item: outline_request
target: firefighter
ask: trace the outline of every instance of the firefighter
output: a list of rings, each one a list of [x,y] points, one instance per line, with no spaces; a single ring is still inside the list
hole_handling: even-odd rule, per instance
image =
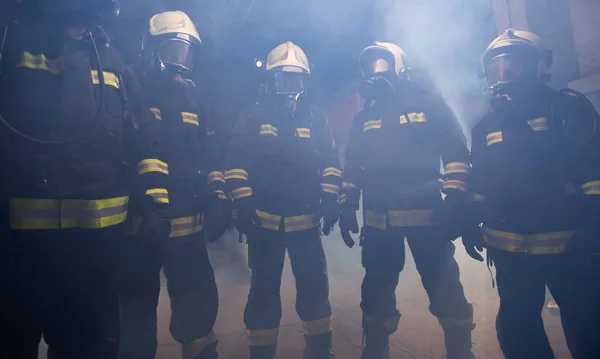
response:
[[[597,113],[584,97],[572,91],[555,91],[545,85],[549,79],[552,54],[544,45],[540,37],[531,32],[509,29],[491,43],[482,56],[482,63],[492,99],[492,109],[472,130],[472,171],[470,175],[473,221],[482,224],[483,239],[478,231],[464,237],[464,243],[472,253],[484,244],[496,268],[500,305],[496,323],[499,342],[505,357],[509,359],[533,358],[548,359],[554,356],[545,333],[541,315],[545,300],[546,285],[559,306],[568,346],[574,358],[600,358],[598,291],[599,275],[587,266],[594,254],[598,255],[598,223],[600,192],[600,152],[596,130]]]
[[[244,317],[251,358],[274,358],[281,316],[280,287],[286,249],[288,253],[296,280],[297,294],[296,309],[302,321],[306,344],[303,358],[333,358],[332,345],[332,319],[329,299],[326,261],[321,241],[321,228],[320,221],[323,216],[323,234],[328,235],[339,216],[338,198],[341,182],[341,172],[337,151],[325,118],[306,104],[307,81],[311,73],[308,60],[303,50],[292,42],[286,42],[276,47],[269,53],[266,63],[267,80],[264,98],[253,107],[243,112],[232,134],[228,156],[228,169],[225,174],[236,213],[234,220],[239,231],[247,235],[252,242],[252,272],[251,287]]]
[[[405,260],[405,237],[409,245],[424,287],[430,299],[430,310],[438,319],[444,331],[448,359],[474,358],[471,352],[471,332],[474,327],[472,305],[467,302],[459,278],[459,269],[453,256],[455,249],[452,241],[460,235],[461,214],[459,210],[466,197],[465,177],[470,168],[468,151],[464,135],[458,122],[442,98],[426,91],[418,84],[410,80],[403,50],[395,44],[379,42],[363,50],[359,57],[363,79],[358,91],[368,106],[355,117],[346,154],[346,160],[341,198],[342,208],[340,228],[347,244],[354,244],[349,232],[358,233],[357,212],[362,191],[365,228],[362,237],[362,263],[366,271],[362,287],[363,325],[366,343],[362,358],[389,358],[389,335],[396,332],[401,313],[396,309],[395,291]],[[446,166],[440,188],[440,159]],[[443,201],[440,189],[446,195]]]
[[[9,287],[2,290],[10,295],[11,317],[0,324],[4,327],[0,352],[1,358],[37,358],[37,348],[42,335],[49,346],[49,354],[53,359],[70,358],[115,358],[117,354],[117,322],[115,274],[126,240],[126,220],[133,212],[143,218],[140,228],[156,237],[169,232],[168,223],[162,213],[168,202],[168,166],[163,157],[157,122],[143,102],[139,84],[132,70],[127,67],[98,24],[104,19],[118,14],[118,1],[43,1],[23,1],[24,19],[3,29],[0,85],[0,127],[3,164],[3,198],[9,199]]]
[[[172,313],[170,329],[173,338],[182,345],[182,359],[202,359],[217,358],[217,339],[212,330],[216,320],[218,305],[218,296],[214,273],[208,257],[204,237],[212,242],[220,237],[227,227],[229,200],[224,191],[225,181],[223,174],[213,161],[217,156],[212,152],[211,135],[207,130],[207,118],[191,76],[201,45],[200,36],[188,15],[180,11],[167,11],[153,16],[149,21],[149,27],[143,42],[141,76],[147,102],[160,126],[161,133],[170,144],[164,156],[169,165],[170,183],[170,205],[167,213],[171,223],[171,230],[167,237],[159,241],[144,240],[129,262],[121,292],[122,334],[121,359],[151,359],[155,357],[157,342],[157,310],[160,288],[160,269],[164,267]]]

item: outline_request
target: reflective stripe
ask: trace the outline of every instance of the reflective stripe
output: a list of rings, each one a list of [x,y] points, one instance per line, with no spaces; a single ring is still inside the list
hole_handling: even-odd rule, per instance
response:
[[[339,203],[342,204],[346,203],[347,199],[347,195],[346,193],[342,193],[341,195],[340,193],[339,199]]]
[[[343,182],[342,184],[342,188],[346,189],[350,188],[354,189],[358,189],[358,186],[353,183],[347,182]]]
[[[549,125],[548,120],[547,118],[536,118],[538,119],[528,120],[527,122],[533,130],[537,132],[540,131],[549,131],[550,129]]]
[[[432,209],[426,210],[393,210],[388,212],[389,224],[393,227],[411,227],[432,225],[437,223],[431,221]]]
[[[332,167],[328,167],[323,170],[322,175],[323,177],[328,176],[332,176],[341,177],[342,175],[342,171],[336,168]]]
[[[469,164],[461,162],[450,162],[452,163],[448,163],[445,167],[444,173],[445,175],[452,174],[468,174],[471,168]]]
[[[199,126],[198,117],[198,115],[193,113],[185,112],[181,112],[182,116],[183,122]]]
[[[48,59],[44,54],[34,55],[28,52],[22,52],[20,61],[15,67],[24,67],[32,69],[43,70],[47,71],[57,76],[64,68],[64,60],[63,55],[55,59]]]
[[[253,193],[253,191],[251,187],[241,187],[231,191],[230,194],[233,199],[233,200],[237,200],[243,198],[251,196]]]
[[[162,173],[167,175],[169,174],[168,167],[167,163],[164,162],[157,159],[145,159],[137,163],[138,171],[138,175],[142,175],[151,172],[155,172]]]
[[[494,144],[499,143],[503,141],[503,136],[502,131],[497,131],[499,132],[494,132],[487,135],[486,138],[487,146],[490,146]]]
[[[317,224],[313,223],[314,215],[310,214],[309,215],[305,215],[289,217],[284,217],[284,228],[285,232],[292,232],[305,230],[310,229],[316,227]]]
[[[383,230],[387,229],[387,214],[383,213],[379,213],[369,210],[366,211],[365,220],[365,225]]]
[[[123,223],[127,218],[127,208],[129,197],[125,196],[101,200],[64,200],[42,199],[14,198],[10,200],[10,211],[11,229],[21,230],[36,229],[85,228],[90,229],[103,228]]]
[[[379,120],[375,120],[367,121],[363,124],[363,132],[365,132],[372,129],[380,129],[382,124],[382,122],[380,118]]]
[[[408,122],[407,117],[405,115],[401,115],[400,118],[400,124],[407,124]]]
[[[111,72],[109,72],[103,71],[105,85],[115,87],[113,88],[119,89],[119,80],[118,76]],[[92,83],[96,85],[100,83],[97,70],[91,70]]]
[[[582,185],[582,190],[585,195],[600,195],[600,181],[592,181],[586,183]]]
[[[244,180],[248,181],[248,173],[246,170],[242,169],[233,169],[225,171],[224,175],[226,180],[237,179]]]
[[[150,108],[150,110],[153,114],[157,120],[162,120],[161,112],[160,109],[156,108]]]
[[[171,230],[168,238],[173,238],[186,236],[195,233],[202,231],[202,219],[200,214],[195,216],[181,217],[179,218],[171,219]]]
[[[575,231],[566,231],[528,234],[526,235],[495,230],[484,227],[484,241],[489,245],[511,252],[523,252],[531,254],[555,254],[564,252],[570,239],[575,233]]]
[[[480,194],[475,193],[473,194],[472,194],[471,198],[473,202],[484,202],[486,197]]]
[[[466,192],[466,184],[464,181],[458,180],[447,180],[442,183],[442,188],[443,190],[454,189],[464,192]]]
[[[207,176],[208,183],[219,182],[225,182],[225,177],[223,173],[219,171],[211,171]]]
[[[311,138],[311,129],[309,128],[298,128],[297,127],[296,132],[297,137],[304,138]]]
[[[311,321],[302,321],[302,325],[304,333],[309,336],[319,335],[331,332],[332,330],[332,316],[328,316],[328,317]]]
[[[150,189],[146,190],[145,194],[150,196],[153,200],[153,202],[158,203],[168,204],[169,203],[169,199],[168,192],[166,189],[162,188],[152,188],[154,189]]]
[[[277,342],[279,328],[274,328],[276,329],[255,330],[246,329],[247,338],[247,342],[249,346],[266,346],[275,345]]]
[[[412,123],[426,123],[428,122],[426,117],[425,117],[424,113],[411,113],[409,114],[408,115],[409,121]]]
[[[260,217],[262,224],[261,222],[261,227],[267,229],[273,230],[275,231],[279,231],[280,227],[281,220],[281,216],[277,215],[269,214],[269,213],[258,210],[256,210],[257,215]]]
[[[215,193],[217,193],[217,197],[222,200],[228,200],[228,198],[224,191],[222,190],[216,190]]]
[[[272,135],[276,137],[278,136],[278,128],[270,124],[262,124],[261,127],[259,135]]]
[[[377,323],[383,326],[389,332],[393,332],[397,330],[400,318],[400,313],[396,314],[382,321],[379,321],[363,312],[363,326],[368,326],[373,324],[371,323]]]
[[[196,339],[189,343],[182,344],[182,359],[193,359],[199,357],[207,346],[216,342],[217,342],[217,338],[214,332],[211,331],[211,333],[205,337]]]
[[[323,192],[334,194],[338,195],[340,191],[340,187],[336,185],[325,183],[321,183],[321,185]]]

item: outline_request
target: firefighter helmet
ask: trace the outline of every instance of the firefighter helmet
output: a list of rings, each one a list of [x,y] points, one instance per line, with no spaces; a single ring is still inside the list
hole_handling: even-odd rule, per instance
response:
[[[279,45],[272,50],[268,55],[266,65],[266,70],[270,71],[287,72],[299,72],[307,74],[311,73],[309,63],[306,55],[302,49],[297,45],[290,41]]]
[[[396,44],[385,42],[375,42],[375,44],[367,47],[360,53],[359,58],[362,74],[365,77],[378,73],[392,72],[399,76],[405,69],[405,52]]]
[[[142,59],[152,64],[157,65],[162,71],[166,68],[171,68],[178,72],[187,72],[193,70],[194,60],[194,52],[198,50],[202,43],[196,28],[187,14],[181,11],[167,11],[153,16],[149,21],[149,27],[142,44]]]
[[[481,59],[483,69],[487,82],[489,88],[507,84],[525,81],[544,83],[550,80],[550,74],[549,70],[552,64],[552,52],[547,49],[543,43],[542,38],[532,32],[512,29],[507,29],[504,33],[492,41],[488,47],[484,52]]]

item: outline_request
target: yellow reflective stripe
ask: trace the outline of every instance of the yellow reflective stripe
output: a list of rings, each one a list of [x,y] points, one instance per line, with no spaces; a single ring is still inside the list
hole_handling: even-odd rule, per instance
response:
[[[162,120],[161,112],[160,109],[156,108],[150,108],[150,110],[153,114],[157,120]]]
[[[249,346],[266,346],[275,345],[277,342],[279,328],[274,329],[254,330],[248,329],[246,330],[247,338],[247,342]]]
[[[253,193],[253,191],[251,187],[241,187],[231,191],[230,194],[233,199],[233,200],[237,200],[243,198],[251,196]]]
[[[193,113],[186,112],[182,112],[181,114],[182,116],[183,122],[199,126],[198,115]]]
[[[582,185],[582,190],[585,195],[600,195],[600,181],[591,181]]]
[[[261,127],[259,134],[262,135],[272,135],[276,137],[278,136],[278,128],[270,124],[262,124]]]
[[[526,121],[534,131],[549,131],[550,129],[548,121],[548,119],[544,117],[545,118],[539,118],[531,120]]]
[[[162,188],[152,188],[154,189],[150,189],[146,190],[145,194],[151,196],[153,200],[153,202],[158,203],[168,204],[169,202],[168,192],[166,189]]]
[[[193,216],[183,217],[171,219],[171,230],[168,238],[174,238],[186,236],[195,233],[202,231],[203,228],[201,215],[197,215]]]
[[[458,190],[464,192],[466,192],[466,184],[464,181],[456,180],[447,180],[442,183],[442,189],[444,190],[453,189]]]
[[[32,69],[43,70],[47,71],[57,76],[64,68],[64,60],[63,55],[55,59],[48,59],[44,54],[34,55],[28,52],[22,52],[20,62],[15,66],[20,67],[24,67]]]
[[[217,193],[217,197],[222,200],[228,200],[228,198],[224,191],[222,190],[216,190],[215,192]]]
[[[484,202],[486,197],[480,194],[474,193],[473,195],[472,193],[471,200],[474,202]]]
[[[408,114],[409,121],[412,123],[426,123],[428,122],[426,117],[425,117],[424,113],[420,112],[422,113],[412,113]]]
[[[208,183],[219,182],[225,182],[225,177],[223,173],[219,171],[211,171],[207,176]]]
[[[216,342],[217,342],[217,338],[214,332],[211,331],[210,334],[204,337],[196,339],[191,342],[182,344],[182,359],[193,359],[199,357],[203,352],[207,346]]]
[[[310,321],[303,321],[302,324],[303,330],[306,335],[311,336],[324,334],[332,331],[332,316],[328,316],[328,317],[316,320]]]
[[[138,175],[141,175],[152,172],[156,172],[168,175],[169,173],[168,168],[168,164],[164,162],[157,159],[145,159],[137,163]]]
[[[436,224],[436,223],[431,221],[432,209],[426,210],[393,210],[388,212],[389,224],[394,227],[409,227],[426,226]]]
[[[118,76],[111,72],[109,72],[103,71],[105,85],[115,87],[113,88],[119,89],[119,80]],[[96,85],[100,83],[97,70],[91,70],[92,83]]]
[[[297,137],[304,138],[311,138],[311,129],[309,128],[298,128],[297,127],[296,132]]]
[[[363,132],[365,132],[372,129],[380,129],[382,124],[382,123],[381,119],[377,120],[373,120],[367,121],[363,124]]]
[[[321,185],[323,192],[334,194],[339,194],[340,190],[340,187],[336,185],[325,183],[321,183]]]
[[[487,146],[490,146],[494,144],[499,143],[503,141],[503,136],[502,131],[497,131],[499,132],[493,132],[489,134],[486,136],[486,140]]]
[[[263,211],[257,210],[256,211],[257,215],[260,217],[261,221],[262,222],[260,226],[263,228],[273,230],[275,231],[279,231],[280,227],[281,220],[281,216],[268,213]]]
[[[400,124],[407,124],[408,122],[407,117],[405,115],[401,115],[400,118]]]
[[[317,224],[313,223],[314,215],[310,214],[306,215],[287,217],[284,218],[284,232],[292,232],[305,230],[310,229],[316,227]]]
[[[354,189],[358,189],[358,186],[353,183],[347,182],[343,182],[342,184],[342,188],[347,189],[351,188]]]
[[[385,213],[379,213],[369,210],[367,210],[365,216],[365,225],[383,230],[387,229],[387,214]]]
[[[44,229],[77,228],[95,229],[108,227],[125,222],[127,218],[127,205],[130,197],[121,197],[99,200],[82,200],[78,199],[70,200],[29,199],[15,198],[10,200],[10,216],[12,229]]]
[[[539,233],[529,234],[525,235],[521,234],[495,230],[484,227],[484,241],[488,244],[497,248],[512,252],[520,252],[534,254],[555,254],[564,252],[570,240],[576,231],[566,231]]]
[[[444,173],[445,175],[452,174],[468,174],[471,168],[471,167],[468,163],[460,162],[450,162],[452,163],[448,163],[445,167]]]
[[[328,176],[332,176],[341,177],[342,175],[342,171],[334,167],[328,167],[323,170],[322,175],[323,177]]]
[[[233,169],[225,171],[224,176],[225,176],[225,180],[237,179],[244,180],[248,180],[248,173],[246,170],[242,169]]]
[[[339,202],[340,204],[344,204],[347,200],[347,194],[345,193],[341,193],[343,194],[340,194],[339,198]]]

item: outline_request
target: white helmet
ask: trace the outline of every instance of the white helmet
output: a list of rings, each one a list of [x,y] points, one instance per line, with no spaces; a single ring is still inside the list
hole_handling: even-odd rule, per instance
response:
[[[142,45],[142,58],[158,64],[162,70],[167,67],[173,68],[178,72],[192,71],[194,62],[194,52],[201,47],[201,39],[193,23],[187,14],[181,11],[168,11],[152,16],[149,22],[149,28]]]
[[[536,80],[540,83],[546,83],[550,78],[549,68],[552,66],[552,52],[545,47],[541,38],[532,32],[520,30],[508,29],[491,43],[484,52],[481,60],[483,69],[486,76],[489,87],[530,79]]]
[[[279,45],[272,50],[268,55],[266,63],[266,70],[270,71],[273,70],[284,72],[301,72],[307,74],[311,74],[309,63],[306,55],[300,47],[290,41]]]
[[[359,56],[359,61],[362,73],[364,77],[378,73],[389,72],[393,71],[395,74],[400,75],[405,68],[404,60],[405,56],[405,52],[396,44],[385,42],[375,42],[375,45],[369,46],[362,51]]]

